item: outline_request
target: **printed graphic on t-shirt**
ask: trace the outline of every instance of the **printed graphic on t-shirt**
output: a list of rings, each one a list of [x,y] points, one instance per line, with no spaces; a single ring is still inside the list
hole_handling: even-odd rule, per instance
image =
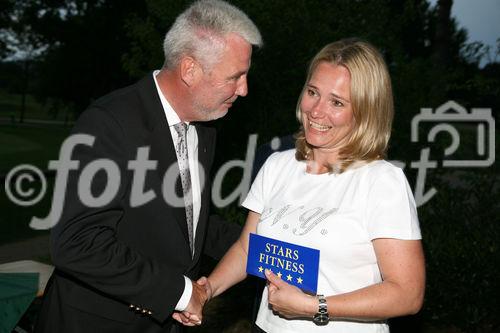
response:
[[[298,236],[302,236],[307,234],[315,228],[320,227],[322,228],[320,233],[325,236],[328,232],[328,225],[324,221],[338,211],[338,208],[327,208],[321,207],[309,208],[303,205],[298,205],[286,204],[277,208],[270,207],[265,208],[261,215],[260,223],[269,223],[269,227],[281,227],[281,229],[286,230],[290,229],[293,234]]]

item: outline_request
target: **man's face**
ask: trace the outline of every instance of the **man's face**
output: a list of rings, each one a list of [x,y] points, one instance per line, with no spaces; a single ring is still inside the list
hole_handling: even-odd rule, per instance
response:
[[[221,56],[218,62],[210,68],[203,71],[203,75],[200,81],[192,91],[193,95],[193,107],[198,121],[207,121],[217,119],[223,117],[228,111],[238,96],[247,96],[247,74],[249,70],[251,59],[252,49],[251,45],[238,35],[234,34],[229,34],[226,39],[226,43]]]

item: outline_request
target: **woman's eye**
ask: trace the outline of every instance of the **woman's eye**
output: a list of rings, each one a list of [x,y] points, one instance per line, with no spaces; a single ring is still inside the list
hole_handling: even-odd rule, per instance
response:
[[[314,96],[315,95],[315,91],[311,89],[309,89],[308,88],[307,93],[309,96]]]
[[[338,100],[334,100],[333,103],[333,105],[337,107],[341,107],[345,105],[340,101]]]

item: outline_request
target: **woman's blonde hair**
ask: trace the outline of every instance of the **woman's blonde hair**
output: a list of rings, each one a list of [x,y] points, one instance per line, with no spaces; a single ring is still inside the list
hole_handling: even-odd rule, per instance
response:
[[[324,62],[334,65],[343,66],[349,71],[351,85],[350,90],[351,104],[355,121],[354,127],[344,147],[339,150],[339,165],[329,166],[330,171],[344,172],[354,161],[371,161],[384,158],[390,137],[394,110],[391,83],[387,67],[380,52],[370,44],[358,39],[344,39],[325,46],[312,60],[309,66],[306,82],[298,101],[296,113],[301,125],[299,132],[295,135],[296,141],[296,160],[312,160],[312,147],[307,143],[302,122],[302,112],[300,108],[301,100],[313,73],[319,64]]]

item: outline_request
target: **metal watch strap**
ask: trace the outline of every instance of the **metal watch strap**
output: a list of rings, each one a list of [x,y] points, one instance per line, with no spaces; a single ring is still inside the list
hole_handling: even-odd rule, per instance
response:
[[[328,313],[327,302],[324,296],[324,295],[319,294],[317,295],[318,301],[318,312],[314,315],[313,320],[313,322],[317,325],[326,325],[329,321],[329,317]]]

